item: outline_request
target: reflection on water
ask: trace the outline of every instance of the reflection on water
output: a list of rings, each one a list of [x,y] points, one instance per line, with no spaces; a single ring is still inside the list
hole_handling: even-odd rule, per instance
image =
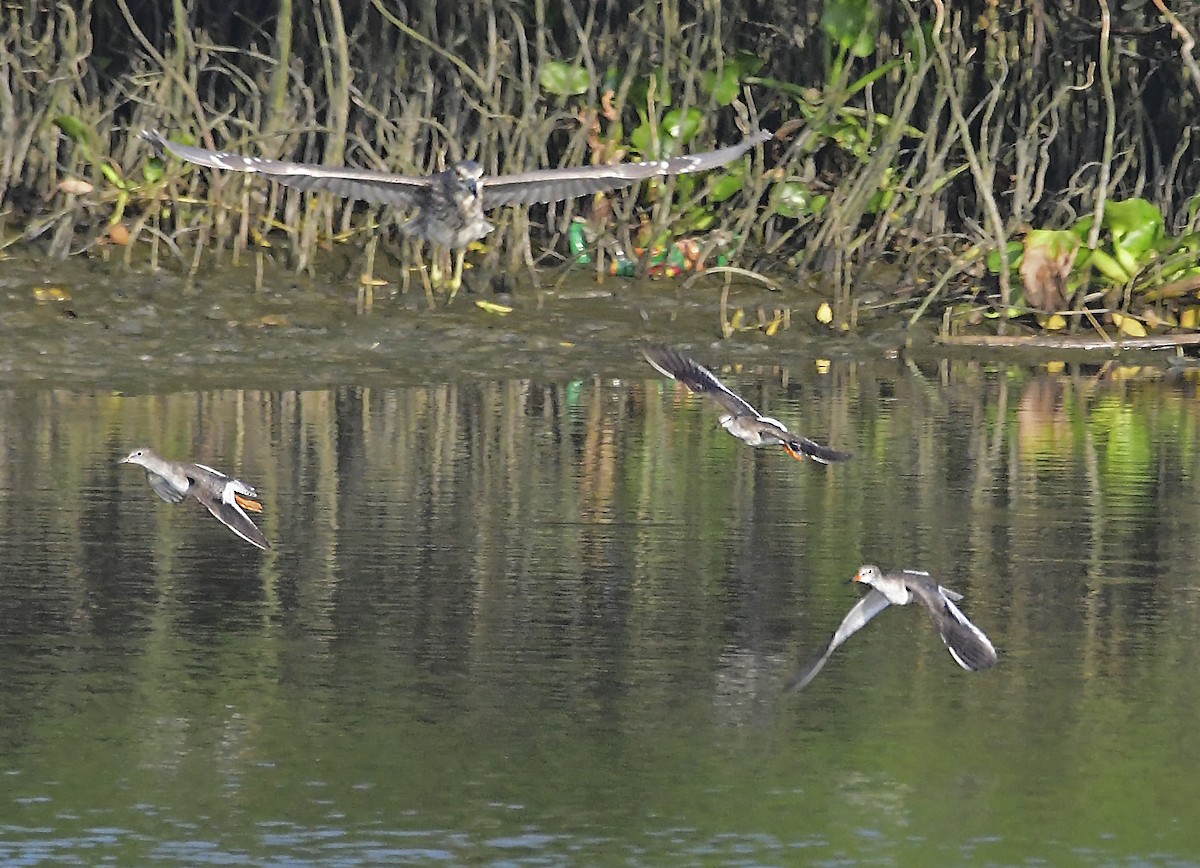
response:
[[[632,365],[621,380],[462,382],[411,389],[192,393],[139,397],[19,390],[0,393],[0,511],[4,601],[0,613],[0,861],[24,865],[46,860],[139,862],[574,861],[832,861],[865,859],[943,863],[1190,858],[1198,852],[1191,725],[1200,709],[1194,675],[1200,611],[1196,395],[1192,382],[1125,381],[964,364],[927,371],[901,363],[720,372],[755,405],[856,458],[827,468],[744,447],[717,427],[711,405]],[[1001,665],[985,674],[959,671],[918,609],[888,610],[843,646],[803,695],[781,698],[778,688],[797,663],[821,647],[859,592],[848,581],[861,562],[924,568],[966,596],[963,608],[1000,648]],[[139,443],[228,470],[259,488],[270,552],[239,541],[194,502],[166,505],[118,458]]]

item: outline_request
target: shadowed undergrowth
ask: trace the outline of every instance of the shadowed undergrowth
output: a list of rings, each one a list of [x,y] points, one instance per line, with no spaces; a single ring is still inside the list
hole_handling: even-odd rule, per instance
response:
[[[996,9],[994,5],[833,0],[823,3],[662,4],[477,2],[398,8],[384,2],[257,2],[224,9],[193,1],[81,3],[13,10],[1,34],[0,183],[6,226],[4,245],[36,243],[58,258],[112,242],[188,271],[253,254],[278,258],[294,269],[311,268],[323,248],[346,243],[372,257],[377,227],[393,227],[397,214],[151,159],[135,132],[152,126],[184,140],[261,156],[426,173],[466,156],[493,172],[657,156],[730,144],[756,125],[781,131],[759,157],[709,176],[649,184],[601,203],[579,200],[556,207],[497,211],[498,230],[470,258],[489,271],[540,269],[576,254],[566,238],[576,215],[589,220],[588,249],[597,270],[617,270],[622,256],[685,238],[716,239],[737,265],[800,279],[818,272],[828,282],[833,322],[852,321],[860,301],[854,278],[867,263],[889,263],[899,275],[890,305],[920,312],[958,301],[965,317],[1054,307],[1024,296],[1018,251],[986,268],[984,259],[1030,228],[1057,231],[1092,217],[1083,245],[1102,249],[1105,204],[1141,197],[1162,215],[1164,236],[1186,239],[1195,230],[1192,60],[1184,41],[1198,23],[1140,9]],[[1101,297],[1105,311],[1161,302],[1128,290]],[[1087,270],[1073,276],[1070,298],[1096,298],[1099,276]],[[1172,281],[1193,263],[1173,260]]]

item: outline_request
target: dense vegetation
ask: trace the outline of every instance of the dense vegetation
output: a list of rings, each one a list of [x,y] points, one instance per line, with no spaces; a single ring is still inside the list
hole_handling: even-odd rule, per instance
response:
[[[753,0],[709,4],[479,0],[410,4],[371,0],[219,4],[188,0],[79,0],[64,4],[10,3],[0,45],[0,189],[13,243],[33,240],[58,257],[103,239],[171,249],[189,269],[222,251],[258,244],[275,228],[272,254],[284,250],[292,267],[308,267],[322,244],[350,240],[389,216],[328,197],[309,197],[154,160],[134,133],[149,126],[210,146],[278,157],[428,172],[461,155],[480,160],[490,172],[582,163],[727,144],[758,124],[780,132],[757,160],[617,199],[607,233],[623,252],[695,234],[724,240],[743,264],[778,272],[821,270],[830,280],[836,316],[850,316],[864,265],[885,261],[896,269],[896,297],[920,312],[930,300],[967,318],[1029,306],[1049,313],[1085,296],[1097,312],[1120,308],[1146,326],[1185,324],[1195,296],[1197,173],[1192,128],[1200,71],[1191,53],[1200,7],[1171,15],[1163,4],[931,2]],[[482,258],[496,265],[536,264],[547,250],[565,254],[573,204],[548,212],[503,214]]]

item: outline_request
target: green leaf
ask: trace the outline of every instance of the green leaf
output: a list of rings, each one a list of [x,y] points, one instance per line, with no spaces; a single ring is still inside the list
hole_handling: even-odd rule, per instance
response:
[[[1139,198],[1132,198],[1126,200],[1109,202],[1105,205],[1104,226],[1112,230],[1114,237],[1119,238],[1131,232],[1152,230],[1163,231],[1164,219],[1158,208],[1147,200]]]
[[[83,121],[73,115],[60,115],[53,120],[54,125],[58,127],[64,134],[77,143],[86,145],[90,142],[91,130]]]
[[[99,163],[99,169],[104,176],[110,183],[119,188],[123,189],[125,185],[124,180],[121,176],[118,170],[111,165],[106,161]]]
[[[719,75],[712,71],[705,73],[702,79],[702,88],[707,93],[721,106],[729,106],[737,96],[740,88],[740,82],[741,72],[734,65],[726,64]]]
[[[693,174],[683,174],[675,176],[675,188],[677,196],[681,199],[685,200],[690,198],[694,193],[697,182],[697,176]]]
[[[159,157],[155,156],[149,159],[143,164],[142,171],[144,180],[150,183],[155,183],[161,180],[164,175],[164,169],[162,161]]]
[[[1146,264],[1150,257],[1146,255],[1157,247],[1165,232],[1165,222],[1159,209],[1151,203],[1140,198],[1111,203],[1106,207],[1105,224],[1111,226],[1117,252],[1125,254],[1138,262],[1140,266]]]
[[[699,129],[704,117],[703,111],[698,108],[690,108],[686,113],[680,110],[672,110],[665,115],[661,128],[664,139],[671,139],[674,144],[681,145],[686,144],[694,138]],[[673,153],[678,149],[673,149]]]
[[[1131,279],[1129,273],[1111,256],[1103,250],[1097,249],[1092,251],[1089,261],[1099,272],[1113,282],[1123,286]]]
[[[867,56],[873,52],[878,29],[878,12],[872,0],[826,0],[820,23],[821,30],[841,48],[861,57]]]
[[[1057,259],[1072,252],[1079,247],[1080,241],[1074,232],[1067,230],[1051,230],[1033,229],[1026,234],[1023,245],[1025,251],[1037,249],[1052,258]]]
[[[632,82],[629,91],[629,104],[635,107],[644,120],[649,110],[649,101],[651,80],[653,79],[654,89],[654,102],[656,107],[662,107],[671,105],[671,97],[669,81],[664,68],[660,66],[647,76],[640,76]]]
[[[715,217],[711,211],[701,208],[694,208],[689,214],[687,220],[688,232],[703,232],[709,229],[715,222]]]
[[[1024,243],[1020,241],[1011,241],[1006,244],[1010,269],[1015,271],[1019,265],[1024,251]],[[998,249],[993,249],[988,255],[986,263],[990,273],[999,274],[1001,266],[1001,257]]]
[[[547,92],[564,97],[586,93],[590,86],[591,80],[587,69],[581,66],[572,65],[559,61],[554,61],[544,64],[539,72],[539,85]]]
[[[732,59],[725,61],[734,64],[741,74],[746,75],[753,75],[758,73],[765,64],[765,60],[757,54],[744,50],[740,50],[735,53]]]
[[[711,188],[707,201],[716,204],[727,200],[744,188],[745,179],[742,173],[725,172],[720,174],[711,184]]]
[[[822,195],[815,195],[805,184],[795,181],[788,181],[776,185],[773,191],[773,204],[774,212],[786,217],[799,218],[819,213],[824,207],[827,202],[827,197]]]
[[[644,122],[636,127],[630,135],[629,140],[634,149],[642,156],[646,158],[651,158],[652,138],[653,126],[648,122]]]
[[[862,90],[896,68],[901,65],[901,61],[897,59],[888,62],[880,66],[853,82],[847,90],[847,96],[851,96]]]

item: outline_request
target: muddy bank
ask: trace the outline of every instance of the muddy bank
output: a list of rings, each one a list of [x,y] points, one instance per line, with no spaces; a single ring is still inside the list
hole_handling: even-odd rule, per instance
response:
[[[528,273],[514,275],[511,294],[467,293],[433,308],[420,288],[403,293],[393,286],[376,287],[371,311],[362,312],[355,279],[330,281],[279,271],[265,275],[262,292],[256,292],[254,268],[227,266],[202,274],[190,285],[181,274],[75,260],[57,263],[11,257],[0,272],[0,381],[12,385],[30,382],[80,388],[111,388],[134,392],[163,391],[184,387],[304,388],[345,383],[412,383],[438,379],[622,372],[639,363],[633,348],[645,340],[703,345],[719,342],[722,279],[714,274],[686,288],[684,280],[642,281],[614,278],[599,284],[593,271],[547,272],[537,287]],[[754,362],[852,354],[874,357],[905,342],[904,329],[883,323],[873,339],[835,334],[814,319],[822,298],[796,289],[776,293],[752,282],[736,281],[730,291],[728,309],[742,309],[749,324],[786,310],[789,326],[771,337],[757,329],[739,333],[712,355]]]

